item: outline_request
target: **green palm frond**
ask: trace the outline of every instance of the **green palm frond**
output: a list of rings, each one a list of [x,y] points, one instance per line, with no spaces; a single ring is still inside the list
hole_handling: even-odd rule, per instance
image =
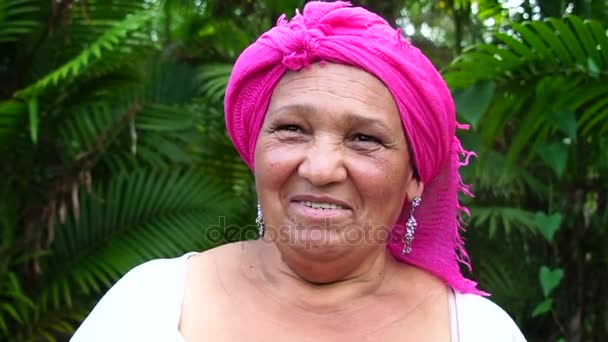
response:
[[[498,137],[508,142],[508,162],[513,163],[519,160],[529,160],[539,142],[554,136],[576,140],[577,135],[589,136],[601,134],[608,129],[608,88],[604,86],[608,81],[608,36],[604,27],[597,21],[584,21],[575,16],[570,16],[564,19],[551,18],[543,22],[512,23],[513,35],[499,32],[494,35],[496,42],[492,44],[481,44],[470,49],[453,62],[445,77],[451,87],[462,90],[455,90],[455,100],[459,105],[459,115],[483,133],[482,140],[485,148],[492,148]],[[564,112],[574,118],[570,128],[559,127]],[[516,131],[510,132],[510,125],[515,119],[521,122]],[[485,103],[471,94],[483,95]]]
[[[154,258],[176,256],[190,250],[205,250],[223,241],[224,233],[220,218],[231,220],[237,202],[230,192],[208,180],[206,176],[196,170],[167,169],[162,171],[142,170],[117,176],[104,183],[97,183],[91,193],[81,192],[79,199],[79,217],[70,217],[65,224],[56,224],[56,237],[52,246],[53,253],[44,260],[45,277],[44,286],[40,291],[40,301],[56,309],[63,303],[70,305],[75,292],[86,293],[97,292],[109,286],[132,267],[140,263]]]
[[[542,22],[536,21],[526,22],[522,24],[512,22],[513,35],[500,32],[494,34],[495,44],[482,44],[475,46],[467,51],[453,62],[448,73],[445,77],[449,84],[456,88],[465,88],[481,80],[489,80],[500,81],[512,79],[528,79],[537,77],[541,75],[565,73],[584,75],[590,77],[605,75],[608,64],[608,38],[601,23],[594,21],[583,21],[575,16],[570,16],[565,19],[552,18]]]
[[[79,79],[85,83],[100,80],[112,73],[122,73],[124,69],[136,69],[133,64],[143,55],[155,50],[157,45],[147,35],[149,31],[149,24],[155,15],[155,11],[143,11],[129,16],[104,32],[100,37],[85,48],[75,57],[29,86],[17,92],[15,96],[24,100],[28,105],[29,123],[32,142],[37,142],[40,112],[46,110],[38,108],[39,98],[45,95],[44,107],[51,107],[68,94],[72,95],[82,89],[92,89],[88,87],[82,87],[83,84],[73,84]],[[96,89],[97,96],[101,93],[100,89]],[[76,89],[69,90],[71,86]]]
[[[538,175],[533,173],[529,170],[509,163],[504,155],[494,150],[490,150],[485,152],[478,158],[471,159],[471,167],[463,168],[462,173],[466,182],[474,184],[477,201],[489,198],[497,199],[502,201],[507,200],[511,200],[528,196],[540,199],[545,198],[548,192],[548,188]],[[472,147],[466,147],[472,150],[477,151],[482,148],[478,146]]]
[[[0,155],[4,155],[5,150],[10,148],[9,142],[18,134],[20,125],[21,127],[27,114],[27,108],[24,102],[14,100],[7,100],[0,103]]]
[[[142,0],[108,1],[100,0],[90,0],[86,1],[70,1],[70,11],[57,13],[52,10],[53,4],[48,4],[44,16],[49,19],[42,23],[47,31],[43,39],[29,36],[34,45],[31,58],[31,64],[27,69],[24,78],[25,84],[32,84],[42,79],[53,71],[61,67],[67,62],[79,56],[82,51],[87,49],[93,44],[107,31],[118,25],[128,17],[154,9],[154,2]],[[105,58],[113,54],[101,50]],[[88,70],[96,69],[89,66]]]
[[[9,333],[9,322],[11,321],[23,324],[27,319],[24,313],[34,309],[35,305],[23,290],[18,277],[14,272],[10,272],[1,275],[6,279],[0,279],[3,301],[0,305],[0,336],[5,335]]]
[[[101,18],[105,20],[122,20],[126,15],[155,7],[155,1],[137,0],[89,0],[85,2],[78,2],[74,3],[74,10],[72,14],[75,19],[92,22]]]
[[[144,72],[143,79],[145,83],[144,88],[140,97],[148,102],[169,105],[185,105],[191,103],[197,94],[197,82],[195,77],[196,69],[192,66],[188,64],[168,60],[162,56],[157,55],[151,57],[147,63],[143,68]]]
[[[503,3],[497,0],[487,0],[483,1],[477,1],[477,5],[479,6],[479,19],[485,20],[490,18],[494,18],[498,22],[502,21],[506,21],[508,17],[508,10],[503,7]],[[471,0],[461,0],[459,1],[467,2],[471,3]]]
[[[199,94],[205,98],[216,103],[220,103],[223,99],[225,91],[232,68],[232,64],[209,64],[201,67],[198,72]]]
[[[77,303],[68,310],[63,307],[58,309],[42,310],[31,310],[25,313],[25,319],[22,324],[15,326],[10,333],[6,335],[6,340],[2,341],[13,342],[36,342],[43,341],[52,342],[65,341],[71,336],[78,325],[86,316],[90,310],[90,303]]]
[[[78,154],[92,149],[103,134],[109,132],[111,128],[117,125],[119,118],[116,114],[117,111],[112,111],[107,102],[99,102],[83,108],[78,108],[76,112],[71,115],[60,128],[60,136],[68,155],[73,159],[77,158]]]
[[[532,242],[535,234],[531,234],[534,224],[529,212],[517,208],[501,207],[483,208],[477,207],[472,209],[472,217],[481,216],[496,216],[496,226],[502,226],[500,217],[511,217],[513,228],[509,233],[504,229],[497,229],[493,237],[489,238],[487,233],[488,219],[476,221],[468,230],[466,235],[469,255],[471,259],[474,277],[478,282],[480,288],[490,293],[493,301],[503,307],[509,307],[509,313],[519,324],[530,315],[530,305],[536,301],[539,296],[536,277],[537,261],[530,250],[540,248]]]
[[[189,129],[195,127],[197,117],[197,113],[190,112],[187,107],[166,105],[162,104],[155,104],[151,103],[143,108],[141,112],[136,119],[136,125],[138,129],[154,131],[179,131]]]
[[[490,238],[494,237],[500,226],[504,231],[508,236],[514,229],[525,235],[536,234],[537,230],[534,218],[535,213],[520,208],[508,207],[470,206],[469,208],[471,212],[471,224],[478,227],[487,227]]]
[[[194,165],[208,177],[214,181],[229,187],[238,192],[243,191],[251,185],[251,172],[242,161],[226,135],[222,122],[222,116],[206,113],[202,115],[201,111],[216,112],[212,108],[193,105],[180,106],[176,105],[171,106],[151,103],[143,106],[136,116],[132,126],[125,127],[121,136],[116,141],[109,151],[101,157],[104,164],[111,171],[121,173],[143,166],[163,169],[178,165]]]
[[[29,34],[34,30],[39,27],[39,21],[28,18],[27,16],[40,11],[39,5],[40,7],[39,1],[33,0],[0,0],[0,43],[17,41],[22,36]]]
[[[252,172],[243,162],[237,153],[224,131],[208,132],[203,139],[203,144],[196,146],[195,154],[197,159],[195,163],[207,174],[215,180],[227,186],[231,186],[234,191],[240,194],[247,191],[251,188],[253,183]]]
[[[200,135],[195,131],[197,115],[183,107],[157,104],[135,105],[136,107],[125,105],[116,105],[112,107],[108,102],[98,102],[82,107],[76,107],[72,116],[68,117],[60,128],[60,140],[66,149],[68,158],[72,160],[76,160],[84,157],[90,153],[96,153],[98,157],[105,158],[107,154],[112,158],[116,156],[111,152],[106,154],[106,149],[118,139],[119,149],[124,150],[127,154],[138,155],[148,161],[150,165],[166,167],[179,164],[189,164],[191,159],[187,156],[188,146],[200,142]]]
[[[535,299],[536,292],[530,289],[535,289],[536,281],[535,277],[529,273],[530,268],[526,261],[521,259],[520,255],[509,255],[507,258],[503,255],[497,255],[495,251],[501,248],[495,245],[493,250],[487,249],[485,253],[477,258],[479,261],[475,268],[475,273],[478,279],[481,288],[491,293],[493,301],[502,307],[509,307],[510,313],[516,321],[520,322],[526,318],[527,314],[526,310],[529,303]],[[507,263],[503,260],[518,260],[518,262]],[[517,239],[510,239],[509,243],[516,243]]]
[[[173,165],[190,165],[193,159],[190,153],[194,146],[201,142],[201,137],[195,129],[198,115],[183,106],[171,106],[156,104],[150,104],[145,106],[136,118],[133,129],[137,131],[137,141],[131,150],[132,154],[139,154],[140,158],[150,163],[154,166],[164,168]]]
[[[184,144],[193,144],[198,142],[197,137],[192,137],[201,114],[189,106],[181,103],[189,102],[194,94],[194,82],[192,76],[192,69],[186,65],[162,62],[159,58],[153,58],[145,65],[140,65],[141,75],[136,78],[118,73],[109,74],[107,77],[80,81],[81,88],[73,89],[75,96],[82,99],[82,103],[71,101],[70,106],[63,105],[62,112],[56,116],[65,118],[60,127],[61,141],[68,151],[70,160],[79,154],[89,151],[103,139],[106,144],[111,143],[114,138],[122,136],[126,137],[122,149],[139,151],[157,161],[167,156],[169,165],[185,153],[182,148]],[[126,118],[125,114],[134,103],[138,104],[139,110],[130,118]],[[166,163],[152,163],[157,167]],[[108,132],[113,132],[113,137],[108,136]],[[154,154],[164,150],[164,154]]]
[[[118,67],[115,62],[119,60],[124,60],[124,55],[132,55],[134,51],[140,48],[151,49],[155,47],[149,43],[153,40],[146,36],[147,26],[154,17],[155,11],[143,11],[129,16],[104,32],[98,39],[72,59],[33,84],[24,89],[17,92],[18,97],[28,98],[40,96],[48,89],[55,86],[60,82],[70,82],[89,71],[98,75]]]
[[[191,110],[186,106],[149,103],[142,106],[136,115],[130,120],[122,125],[121,130],[113,129],[118,135],[109,150],[101,156],[102,163],[112,172],[120,173],[127,172],[145,165],[150,167],[162,169],[179,165],[192,165],[193,158],[190,153],[197,145],[202,143],[202,138],[196,128],[199,118],[199,114]]]

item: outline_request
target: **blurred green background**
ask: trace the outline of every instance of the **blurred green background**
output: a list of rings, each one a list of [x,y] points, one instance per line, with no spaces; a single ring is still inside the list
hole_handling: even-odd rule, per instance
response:
[[[0,341],[66,341],[104,292],[131,267],[153,258],[178,256],[187,251],[203,250],[232,240],[255,238],[255,199],[250,172],[241,162],[224,133],[222,100],[231,66],[240,52],[284,12],[289,16],[306,1],[275,0],[0,0],[0,313]],[[512,315],[530,341],[608,341],[608,50],[608,0],[415,0],[374,1],[352,1],[382,14],[428,55],[444,75],[454,93],[460,121],[473,127],[460,133],[465,147],[479,154],[464,171],[465,181],[474,184],[475,199],[465,199],[471,210],[466,238],[476,279],[491,298]]]

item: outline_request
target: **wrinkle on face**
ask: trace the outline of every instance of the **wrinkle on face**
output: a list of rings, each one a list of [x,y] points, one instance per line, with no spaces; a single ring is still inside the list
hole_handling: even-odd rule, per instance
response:
[[[337,97],[358,102],[365,106],[374,106],[385,103],[394,103],[394,99],[386,87],[382,88],[373,86],[370,86],[369,79],[363,79],[359,77],[350,77],[353,75],[346,69],[341,70],[334,68],[331,72],[335,74],[346,76],[344,81],[349,83],[350,87],[344,87],[343,83],[330,82],[336,89],[340,89],[340,92],[330,89],[319,89],[319,83],[326,82],[325,75],[317,73],[313,74],[309,73],[305,75],[301,75],[297,72],[290,71],[281,79],[277,88],[281,87],[288,88],[292,91],[301,91],[303,95],[309,93],[313,95],[317,92],[326,92]],[[324,68],[322,66],[315,66],[312,67]],[[371,99],[377,99],[374,101],[368,102]],[[376,79],[380,83],[382,82]]]

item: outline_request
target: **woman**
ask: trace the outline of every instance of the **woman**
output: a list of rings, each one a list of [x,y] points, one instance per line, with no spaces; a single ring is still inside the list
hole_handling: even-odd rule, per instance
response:
[[[459,233],[458,212],[467,210],[458,203],[458,191],[469,193],[457,172],[471,154],[464,151],[454,133],[457,127],[453,101],[442,78],[426,58],[377,15],[343,2],[311,2],[289,22],[283,18],[242,53],[236,63],[226,93],[226,127],[238,152],[254,172],[259,203],[257,220],[262,237],[258,240],[230,244],[198,254],[192,253],[176,259],[151,261],[132,270],[109,291],[74,335],[72,341],[341,341],[352,340],[391,341],[524,341],[524,337],[507,314],[483,296],[474,283],[460,275],[459,263],[467,260]]]

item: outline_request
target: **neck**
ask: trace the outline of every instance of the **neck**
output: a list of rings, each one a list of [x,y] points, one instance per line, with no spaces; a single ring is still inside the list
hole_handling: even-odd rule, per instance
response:
[[[342,257],[329,261],[308,260],[303,256],[292,256],[287,253],[281,253],[273,243],[263,242],[258,244],[252,257],[259,262],[258,267],[262,288],[281,302],[291,304],[314,313],[332,312],[353,309],[362,305],[387,288],[389,282],[396,270],[394,259],[383,245],[379,245],[372,249],[364,260],[353,260],[347,256]]]

